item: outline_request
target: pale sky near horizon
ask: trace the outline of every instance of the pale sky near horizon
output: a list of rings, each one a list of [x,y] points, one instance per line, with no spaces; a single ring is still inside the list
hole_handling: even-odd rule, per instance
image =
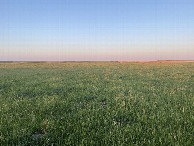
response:
[[[194,60],[194,0],[16,0],[0,0],[0,61],[20,61],[41,60],[56,61],[60,60],[69,61],[88,61],[135,60]]]

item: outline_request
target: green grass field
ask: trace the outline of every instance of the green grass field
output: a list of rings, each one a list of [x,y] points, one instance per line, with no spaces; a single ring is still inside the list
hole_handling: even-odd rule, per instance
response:
[[[2,62],[0,65],[0,145],[111,145],[193,145],[194,139],[194,63],[129,63],[107,62]]]

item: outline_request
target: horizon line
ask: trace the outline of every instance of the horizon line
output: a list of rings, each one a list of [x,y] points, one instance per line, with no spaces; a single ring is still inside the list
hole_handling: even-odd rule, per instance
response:
[[[104,60],[67,60],[69,61],[65,60],[6,60],[8,61],[4,60],[0,60],[0,62],[147,62],[162,61],[194,61],[194,60],[171,60],[167,59],[169,60],[108,60],[110,61]]]

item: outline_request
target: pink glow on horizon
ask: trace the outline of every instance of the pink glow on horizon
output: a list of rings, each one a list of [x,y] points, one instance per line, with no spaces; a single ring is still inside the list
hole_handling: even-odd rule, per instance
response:
[[[77,53],[65,53],[61,52],[63,53],[55,53],[51,54],[47,53],[36,53],[30,54],[26,53],[24,54],[18,53],[6,55],[6,57],[0,55],[0,60],[11,60],[26,61],[31,60],[44,61],[62,61],[60,60],[69,61],[109,61],[113,60],[118,61],[135,61],[154,60],[194,60],[192,53],[193,52],[181,52],[174,54],[176,53],[170,52],[141,52],[143,53],[131,52],[127,53],[125,52],[97,53],[87,53],[83,52]]]
[[[2,52],[0,49],[0,61],[29,61],[33,60],[42,61],[80,61],[129,61],[164,60],[194,60],[194,50],[192,44],[188,45],[160,45],[144,45],[140,44],[132,45],[120,45],[69,45],[65,46],[55,45],[57,46],[52,45],[38,46],[40,45],[33,46],[35,45],[25,45],[5,46],[0,46],[0,48],[5,48]]]

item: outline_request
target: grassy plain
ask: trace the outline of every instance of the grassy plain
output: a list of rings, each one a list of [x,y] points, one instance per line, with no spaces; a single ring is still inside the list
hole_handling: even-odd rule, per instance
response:
[[[2,62],[0,65],[0,145],[112,145],[192,145],[194,142],[194,77],[194,63],[148,63],[141,63],[95,62]]]

